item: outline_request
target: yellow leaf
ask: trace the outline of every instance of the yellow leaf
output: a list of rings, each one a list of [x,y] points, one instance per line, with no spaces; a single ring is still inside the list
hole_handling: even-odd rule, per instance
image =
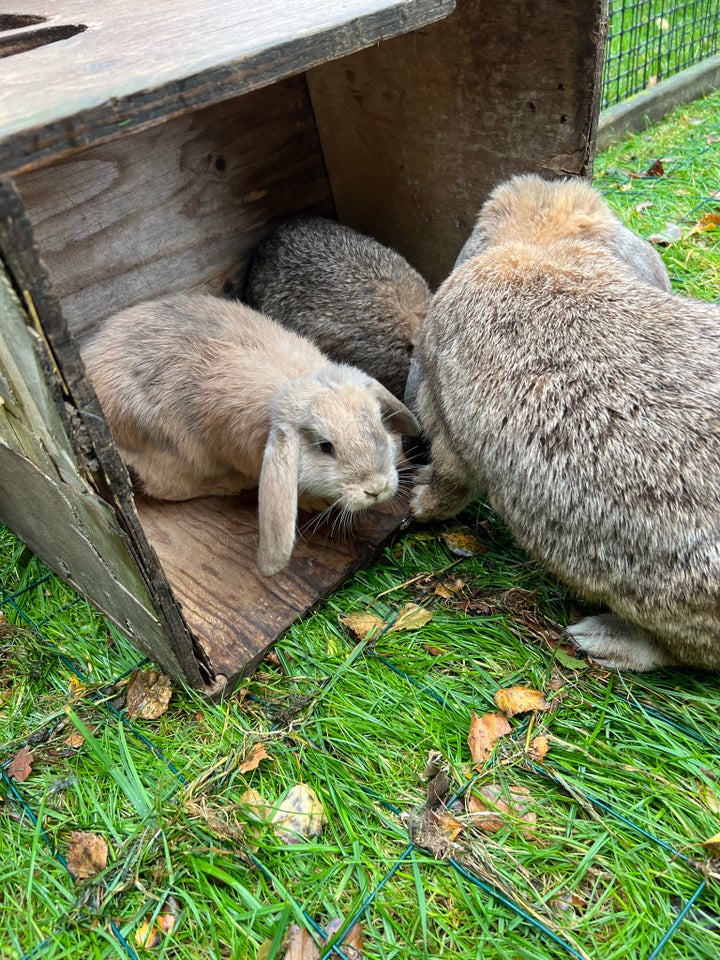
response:
[[[491,713],[479,716],[473,711],[471,715],[471,720],[468,738],[471,756],[478,769],[488,760],[491,755],[497,739],[510,733],[512,728],[503,714],[497,713]]]
[[[707,213],[694,225],[688,233],[687,236],[691,236],[700,233],[718,229],[720,226],[720,213]]]
[[[543,692],[534,689],[516,686],[498,690],[493,698],[497,707],[510,717],[522,713],[533,711],[544,711],[549,709],[549,704],[545,701]]]
[[[160,933],[155,924],[146,919],[141,924],[135,932],[135,941],[138,946],[148,949],[152,949],[159,945],[160,941]]]
[[[487,552],[487,547],[469,528],[463,527],[456,527],[442,533],[442,537],[451,552],[457,556],[466,557],[476,556]]]
[[[438,819],[442,835],[449,842],[453,842],[461,832],[463,828],[463,824],[448,811],[444,810],[440,812]]]
[[[474,815],[472,822],[486,832],[494,834],[507,824],[516,825],[525,836],[532,836],[537,817],[530,807],[532,800],[529,789],[521,786],[512,786],[505,788],[498,784],[489,783],[483,786],[477,791],[471,792],[467,799],[468,811]]]
[[[720,856],[720,833],[719,833],[702,842],[702,846],[710,853],[710,855],[715,857]]]
[[[398,632],[417,629],[423,626],[431,620],[433,615],[431,611],[414,603],[408,603],[401,608],[395,621],[387,632]]]
[[[272,820],[276,832],[281,840],[285,843],[292,843],[301,842],[306,838],[320,835],[325,821],[324,810],[320,801],[310,786],[301,783],[291,788],[280,802]]]
[[[360,640],[373,640],[377,638],[382,631],[387,625],[383,620],[367,612],[359,612],[357,613],[352,613],[340,618],[340,622],[349,628],[354,635]]]

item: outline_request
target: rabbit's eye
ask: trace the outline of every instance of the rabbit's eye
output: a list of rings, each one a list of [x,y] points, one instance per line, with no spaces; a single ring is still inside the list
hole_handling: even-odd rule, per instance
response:
[[[334,455],[334,448],[333,444],[329,441],[325,440],[321,440],[318,445],[320,450],[325,454],[330,455]]]

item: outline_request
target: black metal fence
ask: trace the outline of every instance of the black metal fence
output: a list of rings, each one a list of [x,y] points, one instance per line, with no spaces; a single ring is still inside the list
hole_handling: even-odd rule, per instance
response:
[[[602,107],[611,106],[715,54],[720,52],[720,0],[691,0],[685,3],[674,0],[609,0],[609,29],[605,62]]]

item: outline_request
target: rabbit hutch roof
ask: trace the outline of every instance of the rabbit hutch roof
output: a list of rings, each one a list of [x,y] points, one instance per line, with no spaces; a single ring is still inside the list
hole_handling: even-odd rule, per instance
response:
[[[177,291],[236,292],[254,248],[277,221],[302,212],[334,217],[398,249],[434,285],[446,276],[485,196],[498,180],[527,169],[553,176],[588,173],[596,118],[605,16],[602,0],[574,5],[562,0],[405,0],[358,0],[178,2],[31,0],[21,5],[0,0],[0,320],[5,348],[0,366],[0,518],[169,673],[213,694],[254,667],[277,636],[379,550],[401,519],[378,511],[359,518],[351,541],[318,536],[299,542],[289,567],[274,578],[261,578],[255,568],[257,521],[253,496],[158,504],[135,500],[79,357],[76,339],[109,314],[139,301]]]

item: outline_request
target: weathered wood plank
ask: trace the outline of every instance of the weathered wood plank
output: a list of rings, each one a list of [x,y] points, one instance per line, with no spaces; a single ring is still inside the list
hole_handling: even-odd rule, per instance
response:
[[[256,499],[253,493],[237,497],[211,498],[175,503],[138,499],[138,512],[149,540],[156,551],[189,625],[209,652],[215,673],[227,676],[231,684],[255,668],[268,649],[293,621],[311,610],[357,568],[371,560],[403,520],[398,513],[371,511],[356,517],[352,537],[341,540],[320,531],[297,543],[289,567],[269,579],[259,575],[255,565],[258,535]]]
[[[126,542],[109,508],[81,479],[57,409],[48,390],[37,354],[37,338],[25,322],[24,313],[11,288],[7,274],[0,269],[0,321],[4,346],[0,367],[11,398],[0,405],[0,518],[58,573],[108,614],[125,634],[176,678],[184,675],[173,648],[164,635],[145,584],[130,560]]]
[[[453,8],[453,0],[302,0],[289,4],[284,0],[208,0],[202,3],[177,3],[173,0],[127,0],[105,4],[81,0],[44,0],[40,10],[50,18],[42,27],[24,27],[23,34],[60,25],[87,25],[78,35],[0,59],[0,173],[15,172],[70,151],[122,135],[130,124],[137,129],[197,107],[228,99],[269,84],[327,60],[344,55],[443,17]]]
[[[136,624],[133,633],[142,638],[141,648],[163,664],[175,665],[175,673],[196,686],[214,682],[203,651],[195,644],[173,599],[161,568],[144,535],[136,515],[126,471],[114,447],[96,397],[86,377],[77,347],[70,335],[33,241],[32,232],[18,195],[10,182],[0,182],[0,266],[5,288],[0,323],[8,354],[12,344],[12,360],[38,397],[21,411],[26,423],[3,424],[6,449],[19,453],[37,446],[48,458],[41,464],[55,484],[76,492],[76,498],[68,500],[60,515],[68,525],[76,524],[74,509],[83,517],[79,502],[98,495],[94,534],[84,537],[84,546],[105,564],[118,585],[118,609],[123,609],[123,590],[150,599],[150,612],[162,626],[158,633],[142,633]],[[39,555],[52,563],[55,553],[50,516],[54,507],[52,499],[46,504],[25,500],[26,521],[15,513],[1,516],[13,530],[32,522],[38,530],[33,542],[40,544]],[[94,600],[93,576],[87,575],[84,594]],[[10,501],[10,492],[3,489],[3,502],[21,505],[23,500]],[[25,445],[15,443],[12,435],[25,434]],[[22,396],[18,379],[9,390]],[[7,383],[10,372],[8,363],[3,376]],[[0,472],[0,485],[8,484]],[[103,607],[107,598],[96,601]],[[15,293],[23,297],[22,306]],[[32,462],[23,455],[23,463]]]
[[[250,254],[272,222],[303,211],[332,216],[334,209],[304,78],[299,77],[81,153],[79,157],[16,179],[67,323],[76,334],[111,313],[145,299],[192,289],[220,294],[226,285],[233,286]]]
[[[307,77],[339,219],[399,249],[432,284],[443,281],[472,227],[480,205],[491,188],[514,173],[534,171],[549,176],[589,173],[592,159],[592,139],[597,115],[606,13],[603,0],[546,0],[540,3],[529,0],[458,0],[456,13],[436,24],[309,71]]]

